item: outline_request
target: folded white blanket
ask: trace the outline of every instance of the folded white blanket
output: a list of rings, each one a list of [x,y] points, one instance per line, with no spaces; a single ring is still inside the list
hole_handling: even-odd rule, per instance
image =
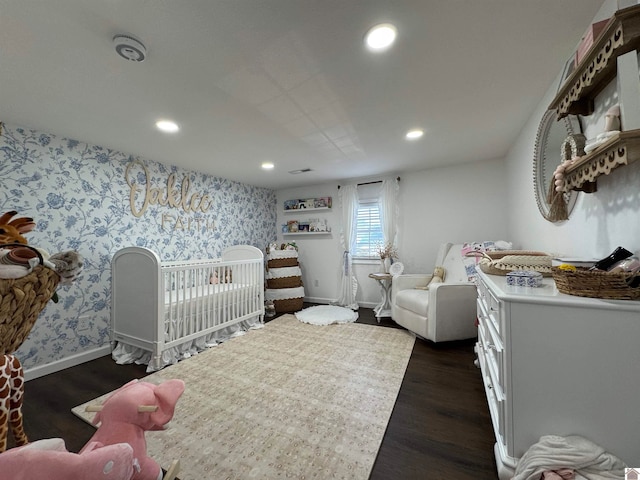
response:
[[[589,440],[577,435],[564,437],[553,435],[541,436],[539,442],[531,446],[519,460],[512,480],[539,480],[543,472],[549,470],[557,470],[561,468],[570,468],[589,480],[619,480],[624,477],[625,463]]]
[[[267,272],[265,277],[268,279],[283,278],[287,277],[298,276],[302,276],[301,269],[298,265],[293,267],[270,268]]]
[[[298,258],[298,250],[272,250],[267,254],[267,259],[271,260],[274,259],[279,259]]]
[[[271,289],[267,288],[265,291],[265,300],[282,300],[298,298],[301,298],[305,296],[304,287],[297,287],[293,288]]]

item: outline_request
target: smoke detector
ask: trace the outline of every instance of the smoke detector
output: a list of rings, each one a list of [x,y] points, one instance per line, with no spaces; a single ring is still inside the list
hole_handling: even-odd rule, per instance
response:
[[[146,51],[146,47],[138,40],[129,35],[117,35],[113,37],[113,43],[117,54],[124,58],[124,59],[136,62],[141,62],[145,60],[147,54]]]

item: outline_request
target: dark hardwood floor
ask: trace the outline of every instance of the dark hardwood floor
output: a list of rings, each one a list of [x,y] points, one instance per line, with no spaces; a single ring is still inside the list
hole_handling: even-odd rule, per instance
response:
[[[494,437],[479,370],[474,365],[473,341],[451,342],[439,344],[417,339],[392,415],[369,480],[472,480],[497,479],[493,452]],[[27,382],[23,409],[25,428],[31,440],[56,437],[64,438],[69,451],[78,452],[96,430],[71,414],[71,408],[117,388],[132,379],[146,376],[145,367],[136,365],[116,365],[109,355],[96,360]],[[399,328],[390,318],[384,318],[378,323],[371,309],[360,309],[358,322],[392,328]],[[9,446],[14,446],[10,437]]]

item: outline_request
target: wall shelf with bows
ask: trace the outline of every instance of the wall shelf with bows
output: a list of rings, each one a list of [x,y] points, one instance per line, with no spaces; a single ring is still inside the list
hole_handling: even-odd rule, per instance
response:
[[[564,174],[565,178],[564,191],[576,190],[591,193],[596,191],[596,180],[601,175],[608,175],[611,171],[620,166],[629,164],[640,159],[640,129],[636,130],[624,131],[619,133],[602,144],[595,150],[589,154],[583,156],[567,168]]]
[[[619,10],[610,19],[599,36],[570,75],[559,89],[549,108],[556,111],[558,119],[571,115],[591,115],[594,111],[594,99],[618,74],[618,57],[640,49],[640,4]],[[640,128],[621,132],[608,139],[591,152],[581,157],[566,168],[563,191],[568,192],[573,190],[591,193],[597,190],[597,178],[601,175],[608,175],[612,170],[635,161],[640,157]]]
[[[594,98],[617,76],[617,58],[629,52],[640,48],[640,5],[618,10],[607,24],[592,46],[561,87],[549,108],[557,111],[558,118],[562,118],[570,114],[581,115],[591,115],[594,110]]]

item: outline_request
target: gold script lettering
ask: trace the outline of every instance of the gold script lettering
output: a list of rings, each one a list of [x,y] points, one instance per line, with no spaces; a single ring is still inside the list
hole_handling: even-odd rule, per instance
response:
[[[133,161],[127,165],[125,172],[125,179],[130,189],[129,199],[131,212],[134,216],[141,217],[150,205],[160,205],[182,210],[187,213],[194,212],[198,212],[206,213],[212,206],[212,201],[208,195],[202,195],[199,193],[190,194],[190,189],[191,183],[189,178],[184,175],[180,189],[176,189],[176,178],[175,173],[171,173],[167,178],[166,188],[155,188],[150,185],[148,172],[146,167],[141,161]],[[131,174],[131,170],[134,165],[138,165],[142,168],[144,189],[137,183],[135,177]],[[136,208],[136,202],[140,193],[142,193],[142,201],[139,209]]]

